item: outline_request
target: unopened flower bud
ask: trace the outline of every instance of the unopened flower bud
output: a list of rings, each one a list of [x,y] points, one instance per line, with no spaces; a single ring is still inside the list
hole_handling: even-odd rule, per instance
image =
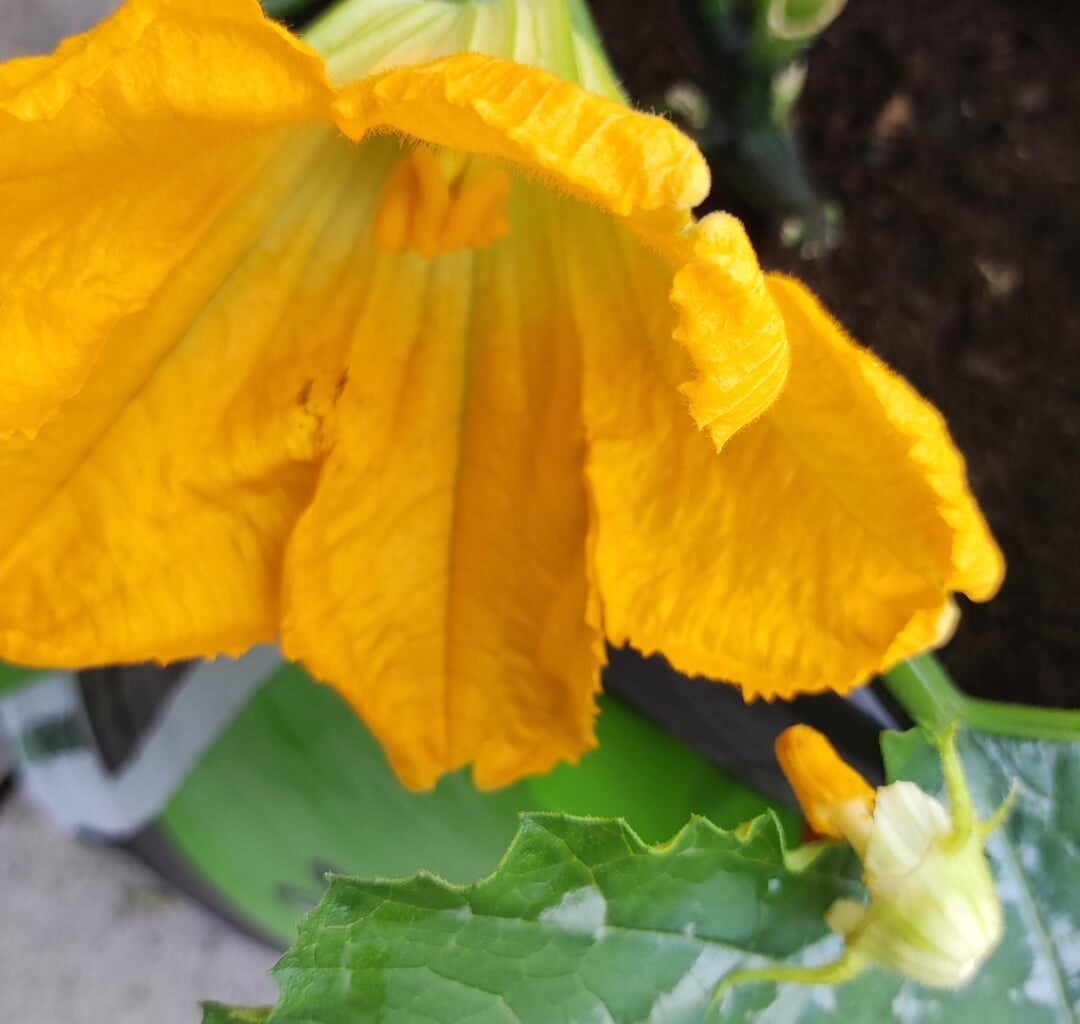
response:
[[[845,951],[836,962],[813,968],[779,966],[730,974],[717,992],[743,981],[834,983],[850,979],[872,964],[887,967],[926,986],[951,987],[967,981],[997,945],[1002,935],[1002,909],[984,851],[987,836],[1004,819],[1009,801],[987,822],[977,822],[951,731],[941,744],[942,765],[949,795],[949,809],[911,782],[899,781],[875,790],[839,756],[827,739],[815,730],[801,724],[786,730],[777,741],[777,757],[812,828],[820,835],[849,841],[864,863],[867,903],[844,899],[836,901],[825,914],[828,925],[845,938]]]
[[[863,861],[869,901],[864,907],[847,900],[837,901],[826,915],[830,927],[844,935],[850,950],[928,986],[953,986],[968,980],[997,944],[1003,931],[1001,906],[984,853],[984,837],[978,829],[968,829],[966,835],[956,834],[951,817],[939,802],[910,782],[896,782],[879,790]]]

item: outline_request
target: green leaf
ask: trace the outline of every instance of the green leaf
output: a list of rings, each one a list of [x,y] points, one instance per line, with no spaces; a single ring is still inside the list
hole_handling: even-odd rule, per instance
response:
[[[268,1018],[272,1008],[249,1008],[229,1007],[216,1003],[207,1002],[202,1004],[204,1014],[203,1019],[203,1024],[263,1024]]]
[[[848,855],[833,847],[803,872],[786,866],[780,829],[772,817],[759,817],[743,838],[696,818],[668,844],[650,848],[622,822],[540,814],[527,816],[502,864],[492,876],[470,887],[455,887],[425,873],[403,882],[334,878],[322,904],[301,923],[297,942],[275,970],[283,996],[269,1021],[326,1024],[463,1020],[476,1024],[701,1020],[715,982],[749,955],[786,958],[817,945],[827,934],[821,917],[834,898],[855,892]]]
[[[655,1021],[701,1021],[716,982],[736,965],[795,956],[831,956],[840,948],[824,927],[823,914],[834,898],[857,895],[854,860],[842,847],[828,847],[800,871],[787,863],[781,829],[773,815],[759,817],[741,836],[696,818],[667,844],[650,848],[623,822],[534,813],[526,816],[506,857],[492,876],[469,887],[453,886],[425,873],[406,881],[367,881],[336,877],[319,907],[301,922],[298,940],[275,970],[283,995],[268,1021],[313,1024],[470,1020],[470,1024]]]
[[[838,988],[753,983],[731,988],[711,1012],[708,1005],[715,985],[734,969],[776,961],[823,964],[839,955],[842,942],[827,932],[822,915],[836,897],[860,895],[859,868],[846,848],[830,844],[787,854],[776,818],[767,815],[732,833],[696,818],[668,843],[649,847],[623,822],[540,814],[526,815],[511,848],[494,874],[470,887],[453,886],[427,873],[402,881],[369,881],[336,877],[321,905],[301,922],[298,941],[274,971],[283,993],[267,1024],[441,1024],[466,1020],[471,1024],[698,1024],[813,1024],[884,1021],[917,1024],[1076,1024],[1080,1018],[1080,887],[1075,883],[1080,841],[1080,745],[1000,737],[963,727],[958,745],[980,815],[989,816],[1017,778],[1023,788],[1016,810],[987,847],[1005,908],[1006,935],[981,972],[960,990],[931,990],[877,968]],[[884,744],[890,778],[908,778],[935,793],[943,787],[937,753],[921,731],[888,735]]]
[[[17,689],[33,678],[42,674],[37,670],[0,663],[0,694]]]

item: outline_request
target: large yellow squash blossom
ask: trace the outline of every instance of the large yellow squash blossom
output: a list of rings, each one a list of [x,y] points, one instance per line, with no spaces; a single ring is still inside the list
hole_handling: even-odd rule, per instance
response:
[[[584,30],[556,0],[352,0],[302,42],[263,16],[255,0],[129,0],[111,19],[48,56],[0,66],[0,658],[48,667],[231,654],[271,640],[342,692],[379,737],[405,783],[419,788],[470,762],[479,786],[501,785],[589,748],[605,641],[663,653],[681,670],[735,681],[752,697],[854,687],[880,668],[940,641],[953,620],[951,592],[987,599],[1003,570],[940,416],[870,354],[853,344],[797,282],[763,276],[740,225],[726,215],[690,220],[710,181],[697,148],[665,120],[629,110]]]

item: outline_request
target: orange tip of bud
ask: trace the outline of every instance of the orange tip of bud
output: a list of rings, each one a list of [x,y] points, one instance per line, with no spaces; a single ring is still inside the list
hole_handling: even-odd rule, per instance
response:
[[[787,728],[777,739],[775,747],[777,758],[808,822],[815,833],[835,839],[848,838],[844,826],[854,805],[865,809],[866,814],[872,811],[876,792],[861,775],[843,760],[829,740],[821,733],[809,726],[800,724]]]

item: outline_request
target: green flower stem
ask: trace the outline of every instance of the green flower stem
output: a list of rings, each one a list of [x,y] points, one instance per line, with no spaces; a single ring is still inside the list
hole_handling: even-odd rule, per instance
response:
[[[927,653],[908,660],[883,675],[883,679],[889,690],[916,722],[940,740],[954,721],[983,732],[1020,738],[1065,742],[1080,742],[1080,711],[1057,710],[996,702],[968,697],[959,691],[942,664],[935,655]]]
[[[835,961],[814,967],[781,964],[755,969],[738,970],[723,978],[715,989],[709,1004],[708,1015],[720,1008],[725,992],[739,984],[770,982],[784,984],[817,985],[837,985],[851,980],[859,976],[871,965],[871,961],[859,952],[848,947]]]
[[[565,7],[569,14],[570,25],[573,33],[588,44],[584,49],[584,57],[592,63],[594,79],[603,85],[601,92],[606,96],[630,103],[630,97],[623,88],[612,66],[604,43],[589,6],[588,0],[565,0]]]
[[[953,830],[949,843],[951,849],[958,850],[968,843],[977,824],[975,809],[961,760],[956,747],[957,722],[954,722],[945,732],[940,749],[942,769],[949,798],[949,807]]]
[[[951,724],[959,720],[962,713],[961,703],[963,698],[939,660],[933,654],[924,654],[910,658],[883,675],[883,679],[890,692],[918,724],[939,739],[943,737]]]
[[[682,0],[683,14],[705,58],[702,84],[711,112],[708,124],[698,134],[699,141],[723,178],[753,207],[767,214],[801,214],[814,234],[824,231],[824,212],[791,129],[788,115],[800,88],[780,74],[813,39],[813,33],[797,38],[781,38],[769,29],[768,0],[736,4],[719,0]]]

